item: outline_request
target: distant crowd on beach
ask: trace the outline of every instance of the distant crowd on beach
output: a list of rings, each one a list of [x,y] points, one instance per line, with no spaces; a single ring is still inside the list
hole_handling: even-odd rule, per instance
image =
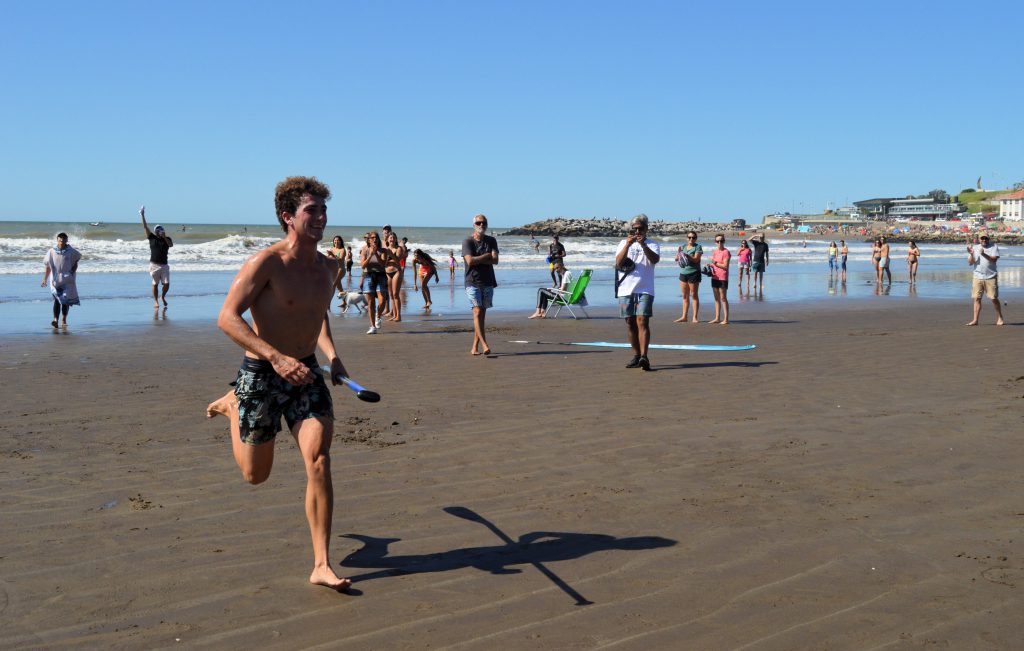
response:
[[[440,283],[442,267],[447,266],[449,281],[454,285],[458,267],[468,270],[465,256],[456,256],[454,250],[439,254],[441,262],[423,249],[410,250],[407,240],[385,223],[380,232],[372,231],[362,235],[363,245],[356,251],[337,234],[323,253],[340,262],[334,288],[343,313],[353,308],[368,317],[368,334],[378,334],[387,322],[401,323],[407,286],[405,273],[411,259],[413,290],[423,296],[422,309],[429,312],[432,306],[429,282]],[[678,246],[674,260],[679,266],[679,283],[682,301],[678,323],[699,323],[701,281],[706,278],[711,286],[715,314],[707,323],[729,325],[729,276],[733,252],[726,244],[727,231],[712,234],[714,245],[706,252],[699,238],[706,233],[704,228],[688,230],[685,243]],[[545,254],[552,285],[537,289],[537,299],[529,319],[547,318],[551,307],[573,309],[573,305],[587,306],[585,287],[590,274],[576,274],[569,267],[565,245],[557,233],[543,244],[530,232],[529,245],[537,255]],[[80,303],[75,279],[81,254],[68,243],[67,233],[60,233],[54,247],[47,253],[43,286],[50,285],[54,301],[52,327],[66,326],[69,308]],[[756,234],[747,239],[741,230],[735,254],[737,261],[736,296],[763,297],[765,272],[770,262],[770,247],[764,234]],[[149,271],[154,308],[167,308],[170,285],[169,250],[175,245],[162,226],[149,227],[143,206],[138,213],[150,248]],[[892,284],[894,257],[892,238],[885,234],[874,237],[871,263],[879,294]],[[849,250],[845,239],[829,242],[827,257],[829,276],[845,287]],[[922,254],[916,240],[909,240],[903,254],[909,286],[915,287]],[[361,272],[357,287],[354,282],[353,267],[357,261]],[[968,237],[974,246],[981,246],[976,232]],[[832,232],[848,232],[854,229],[843,228]]]

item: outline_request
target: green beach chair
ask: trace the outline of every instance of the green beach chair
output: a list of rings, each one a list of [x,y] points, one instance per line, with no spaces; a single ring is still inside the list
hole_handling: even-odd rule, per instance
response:
[[[552,299],[549,308],[553,306],[558,306],[551,318],[557,318],[558,314],[564,306],[574,319],[578,318],[576,314],[573,310],[574,306],[578,309],[588,318],[589,317],[584,308],[586,304],[586,299],[584,294],[585,290],[589,283],[592,273],[592,269],[584,269],[581,275],[573,282],[572,286],[565,290],[555,290],[557,296]]]

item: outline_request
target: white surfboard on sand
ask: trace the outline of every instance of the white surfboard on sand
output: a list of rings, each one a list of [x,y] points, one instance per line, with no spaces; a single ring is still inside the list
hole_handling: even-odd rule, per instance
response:
[[[742,351],[755,349],[757,345],[725,345],[703,344],[652,344],[648,347],[654,349],[677,350],[710,351]],[[533,344],[566,345],[622,348],[630,348],[631,344],[623,342],[553,342],[537,341],[515,340],[508,343]]]

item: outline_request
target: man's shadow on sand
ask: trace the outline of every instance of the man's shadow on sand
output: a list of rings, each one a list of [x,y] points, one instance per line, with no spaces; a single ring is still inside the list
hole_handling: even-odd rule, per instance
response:
[[[354,583],[392,576],[450,571],[473,567],[497,575],[517,574],[522,572],[516,565],[532,565],[576,601],[577,605],[591,604],[543,564],[575,559],[594,552],[613,550],[633,551],[674,546],[677,541],[657,536],[645,536],[620,538],[604,534],[539,531],[525,534],[514,540],[489,521],[467,508],[456,506],[443,509],[449,514],[481,524],[491,530],[504,544],[463,548],[428,554],[389,556],[389,545],[402,539],[396,538],[380,538],[356,534],[342,535],[362,542],[364,546],[346,557],[340,564],[345,567],[360,568],[376,568],[378,570],[350,577]]]

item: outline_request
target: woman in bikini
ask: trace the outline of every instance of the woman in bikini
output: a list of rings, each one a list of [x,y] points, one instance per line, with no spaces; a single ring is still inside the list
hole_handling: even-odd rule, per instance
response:
[[[424,309],[429,310],[432,304],[430,291],[428,285],[432,275],[436,284],[439,281],[436,261],[428,254],[417,248],[413,253],[413,273],[415,278],[418,271],[424,300]]]
[[[915,284],[919,259],[921,254],[920,250],[917,246],[915,241],[910,241],[907,255],[909,282]]]
[[[333,237],[332,244],[325,255],[339,260],[339,267],[337,276],[334,284],[334,288],[337,292],[337,297],[341,298],[344,292],[341,287],[341,281],[344,277],[346,272],[346,264],[348,255],[341,236],[337,235]],[[349,270],[352,262],[348,262],[347,266]]]
[[[456,272],[456,261],[453,249],[450,253],[448,262],[450,274],[450,278],[454,283]]]
[[[399,293],[401,285],[401,272],[400,261],[403,256],[403,250],[393,230],[385,240],[385,248],[389,253],[385,262],[385,272],[387,277],[390,296],[390,309],[388,320],[401,322],[401,299]]]
[[[361,252],[361,266],[364,279],[366,281],[364,291],[367,301],[367,311],[370,322],[370,327],[366,334],[377,334],[381,325],[380,311],[383,307],[387,293],[387,277],[385,271],[385,262],[390,256],[390,252],[383,248],[378,233],[372,231],[366,235],[366,245]]]
[[[879,269],[879,265],[881,258],[881,241],[877,237],[873,244],[872,252],[872,256],[873,266],[877,277]]]

